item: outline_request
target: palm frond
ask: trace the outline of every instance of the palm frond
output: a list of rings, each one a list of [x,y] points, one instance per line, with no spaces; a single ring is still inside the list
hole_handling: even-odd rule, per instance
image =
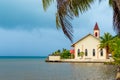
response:
[[[68,6],[69,2],[66,2],[61,0],[57,0],[57,9],[56,20],[56,24],[58,27],[56,28],[62,28],[62,29],[64,33],[71,41],[72,43],[73,39],[72,41],[73,34],[72,36],[73,30],[73,29],[71,25],[71,22],[70,22],[72,19],[73,18],[71,13],[69,13],[68,8]]]
[[[56,25],[57,29],[61,28],[60,19],[59,20],[59,15],[60,14],[56,13]]]
[[[80,11],[82,14],[83,12],[88,10],[90,7],[91,3],[95,2],[93,1],[95,0],[71,0],[70,3],[69,8],[70,6],[70,11],[75,15],[73,16],[78,16]]]
[[[113,6],[113,0],[109,0],[109,4],[112,8]]]
[[[62,28],[63,31],[66,36],[72,41],[73,34],[73,30],[71,22],[72,21],[74,17],[78,17],[81,11],[82,14],[83,12],[88,10],[89,9],[92,2],[94,2],[94,0],[56,0],[57,4],[56,20],[56,23],[57,29]],[[43,4],[44,11],[45,10],[46,10],[51,3],[55,1],[53,0],[42,0]]]
[[[120,5],[118,5],[117,0],[115,1],[113,1],[113,13],[114,11],[113,19],[113,23],[114,29],[120,37],[120,8],[119,10]],[[120,4],[120,3],[119,2],[119,4]],[[119,0],[119,1],[120,1],[120,0]]]
[[[54,2],[54,0],[42,0],[43,7],[45,11],[46,11],[48,7],[49,7],[52,2]]]
[[[105,34],[101,37],[100,38],[100,48],[104,48],[108,46],[109,46],[110,41],[113,39],[112,35],[111,34],[107,32],[108,33],[103,33]]]
[[[89,9],[87,8],[90,8],[90,4],[95,0],[57,0],[57,8],[56,19],[56,23],[57,29],[62,28],[63,31],[66,36],[72,41],[73,34],[73,30],[71,22],[72,21],[74,17],[78,17],[80,12],[82,13],[83,12]]]

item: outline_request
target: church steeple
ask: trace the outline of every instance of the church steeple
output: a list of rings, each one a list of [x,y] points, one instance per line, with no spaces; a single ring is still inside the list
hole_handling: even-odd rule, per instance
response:
[[[97,22],[96,23],[94,27],[94,36],[98,38],[100,37],[100,32]]]

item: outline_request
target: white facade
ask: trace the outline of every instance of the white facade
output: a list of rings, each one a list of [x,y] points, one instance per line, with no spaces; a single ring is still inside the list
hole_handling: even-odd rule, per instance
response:
[[[89,34],[83,38],[74,44],[73,44],[75,51],[75,59],[106,59],[106,53],[105,49],[101,49],[104,51],[102,52],[99,48],[100,40],[92,35],[90,34]],[[84,52],[84,56],[83,57],[79,56],[80,53],[78,52]]]

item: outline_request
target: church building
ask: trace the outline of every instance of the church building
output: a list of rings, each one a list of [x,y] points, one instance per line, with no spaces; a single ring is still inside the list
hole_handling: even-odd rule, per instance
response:
[[[97,23],[96,23],[93,30],[93,34],[88,34],[76,42],[72,44],[72,46],[74,49],[74,53],[75,59],[82,60],[105,60],[106,58],[106,50],[104,49],[99,49],[100,39],[100,30]],[[84,53],[83,54],[83,55],[80,54]]]

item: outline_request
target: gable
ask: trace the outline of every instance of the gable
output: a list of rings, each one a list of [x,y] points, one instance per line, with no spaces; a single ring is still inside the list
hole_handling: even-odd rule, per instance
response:
[[[98,42],[101,40],[99,39],[94,36],[90,34],[87,35],[79,40],[73,44],[72,43],[72,47],[73,47],[77,44],[85,42],[90,43],[95,42],[99,43]]]

